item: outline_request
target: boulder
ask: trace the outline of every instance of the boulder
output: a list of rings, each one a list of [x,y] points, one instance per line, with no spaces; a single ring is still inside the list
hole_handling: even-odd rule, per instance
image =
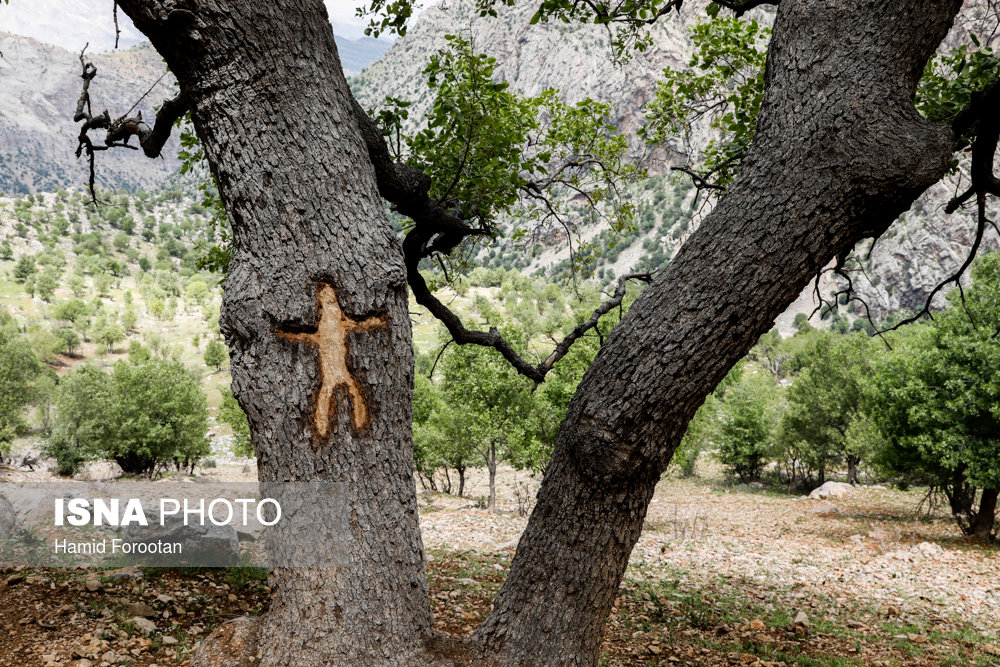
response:
[[[933,558],[940,557],[945,554],[945,550],[938,544],[927,542],[923,542],[911,548],[911,551],[924,558]]]
[[[137,616],[130,619],[133,624],[141,631],[147,634],[156,632],[157,628],[153,622],[144,617]]]
[[[106,481],[116,479],[124,473],[121,468],[117,463],[110,461],[94,461],[85,463],[81,469],[73,478],[78,481]]]
[[[853,486],[847,483],[835,482],[830,481],[825,483],[810,493],[809,498],[816,500],[824,500],[830,498],[840,498],[854,490]]]

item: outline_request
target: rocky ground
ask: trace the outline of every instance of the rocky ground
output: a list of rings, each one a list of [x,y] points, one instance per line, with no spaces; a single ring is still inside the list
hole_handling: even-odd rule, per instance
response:
[[[1000,554],[997,549],[964,543],[951,521],[941,513],[916,514],[921,494],[869,487],[822,501],[800,497],[771,488],[729,487],[709,468],[702,479],[665,481],[659,486],[607,628],[602,665],[688,664],[703,665],[1000,665]],[[0,570],[0,665],[183,665],[211,628],[235,616],[265,612],[271,592],[264,572],[249,567],[226,570]],[[508,471],[500,475],[500,514],[492,515],[484,510],[485,474],[472,472],[465,499],[421,490],[420,503],[432,602],[439,630],[466,634],[482,619],[506,572],[538,482],[527,475]],[[244,472],[222,465],[197,474],[238,479]]]

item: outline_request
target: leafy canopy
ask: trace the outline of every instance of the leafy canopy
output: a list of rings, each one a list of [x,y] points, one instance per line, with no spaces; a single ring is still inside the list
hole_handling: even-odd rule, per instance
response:
[[[204,435],[207,429],[207,404],[198,381],[180,362],[151,357],[139,363],[117,362],[110,375],[87,365],[67,375],[60,384],[57,399],[57,416],[54,433],[47,448],[49,454],[56,456],[64,473],[88,459],[110,459],[116,461],[125,472],[150,475],[169,460],[194,461],[208,454],[210,450]]]
[[[973,285],[965,291],[965,305],[957,289],[949,295],[950,307],[932,322],[901,331],[893,352],[884,358],[868,385],[870,413],[888,442],[880,460],[890,470],[911,475],[919,471],[926,483],[942,485],[949,483],[957,473],[964,476],[976,488],[1000,489],[1000,372],[1000,345],[995,334],[1000,328],[1000,254],[990,253],[979,258],[973,266]]]
[[[728,17],[719,17],[689,28],[694,50],[687,69],[666,68],[646,109],[647,122],[639,133],[649,144],[660,145],[682,135],[689,142],[696,124],[703,118],[716,133],[700,153],[699,164],[691,165],[698,172],[713,176],[716,183],[724,186],[732,180],[750,145],[763,98],[766,49],[771,30],[754,20],[747,21]]]
[[[494,236],[502,234],[495,221],[501,215],[517,219],[512,236],[521,239],[530,224],[567,220],[570,195],[583,195],[591,209],[607,216],[614,230],[631,224],[634,206],[620,197],[621,184],[638,178],[643,172],[625,161],[626,139],[610,124],[611,106],[588,99],[570,105],[561,101],[553,88],[531,98],[514,93],[507,82],[497,79],[495,58],[475,51],[470,41],[460,35],[447,35],[447,47],[432,55],[423,73],[435,98],[422,128],[408,137],[403,134],[403,122],[408,118],[410,102],[388,96],[383,108],[370,112],[398,159],[431,177],[431,198],[457,211],[461,218],[474,221]]]

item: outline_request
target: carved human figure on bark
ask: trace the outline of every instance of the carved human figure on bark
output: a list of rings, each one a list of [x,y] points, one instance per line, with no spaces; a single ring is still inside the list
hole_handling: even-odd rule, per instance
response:
[[[346,394],[350,404],[352,424],[357,432],[368,428],[370,420],[369,404],[360,382],[348,366],[349,335],[355,332],[367,332],[387,326],[387,316],[377,315],[358,320],[350,318],[341,309],[336,291],[330,284],[320,284],[317,290],[318,314],[317,324],[314,332],[294,332],[279,330],[275,334],[283,339],[315,348],[318,354],[320,386],[316,394],[313,410],[313,423],[317,437],[325,440],[330,431],[330,420],[337,417],[337,393]]]

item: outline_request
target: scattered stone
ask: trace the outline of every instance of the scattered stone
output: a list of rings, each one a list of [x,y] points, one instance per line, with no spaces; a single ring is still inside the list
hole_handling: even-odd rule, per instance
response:
[[[5,584],[6,586],[10,587],[22,582],[25,578],[23,574],[13,574],[6,579]]]
[[[834,504],[827,502],[821,502],[808,510],[809,514],[820,516],[836,516],[841,514],[841,512]]]
[[[101,656],[101,660],[109,664],[113,664],[117,662],[118,658],[117,654],[113,651],[107,651]]]
[[[885,612],[888,617],[897,617],[900,615],[900,611],[898,607],[893,605],[886,606]]]
[[[751,621],[750,625],[750,629],[756,632],[758,632],[766,630],[766,625],[760,618],[756,618]]]
[[[147,618],[155,616],[157,614],[156,610],[147,604],[140,602],[129,603],[127,610],[127,614],[131,616],[142,617]]]
[[[662,647],[658,644],[654,643],[655,644],[651,644],[647,647],[649,652],[655,655],[660,655],[663,651]]]
[[[159,594],[156,598],[157,602],[164,604],[169,604],[173,602],[174,598],[169,595],[165,594]]]
[[[855,490],[852,485],[844,483],[831,481],[826,483],[814,490],[809,495],[809,499],[820,500],[831,498],[840,498]]]
[[[177,639],[171,636],[163,636],[161,639],[161,643],[165,646],[170,646],[175,645],[179,642]]]
[[[91,577],[85,580],[84,585],[85,589],[89,592],[100,592],[103,588],[103,584],[96,578]]]
[[[853,620],[849,620],[846,624],[848,628],[855,629],[859,629],[864,628],[864,624],[859,621]]]
[[[789,629],[795,632],[796,635],[801,636],[808,634],[810,626],[810,622],[807,614],[803,611],[799,611],[792,622]]]
[[[136,627],[144,633],[151,633],[157,631],[157,626],[151,621],[146,618],[139,616],[133,616],[130,620]]]
[[[111,571],[105,574],[106,577],[115,581],[137,581],[143,579],[144,575],[138,568],[132,567],[127,567]]]
[[[124,538],[131,543],[178,543],[182,546],[179,554],[163,554],[149,555],[142,563],[148,565],[162,565],[177,566],[188,565],[210,567],[231,567],[238,563],[240,555],[238,538],[235,530],[231,525],[218,526],[213,523],[185,525],[183,517],[176,515],[162,517],[164,526],[156,522],[149,526],[140,526],[132,523],[125,529]]]

